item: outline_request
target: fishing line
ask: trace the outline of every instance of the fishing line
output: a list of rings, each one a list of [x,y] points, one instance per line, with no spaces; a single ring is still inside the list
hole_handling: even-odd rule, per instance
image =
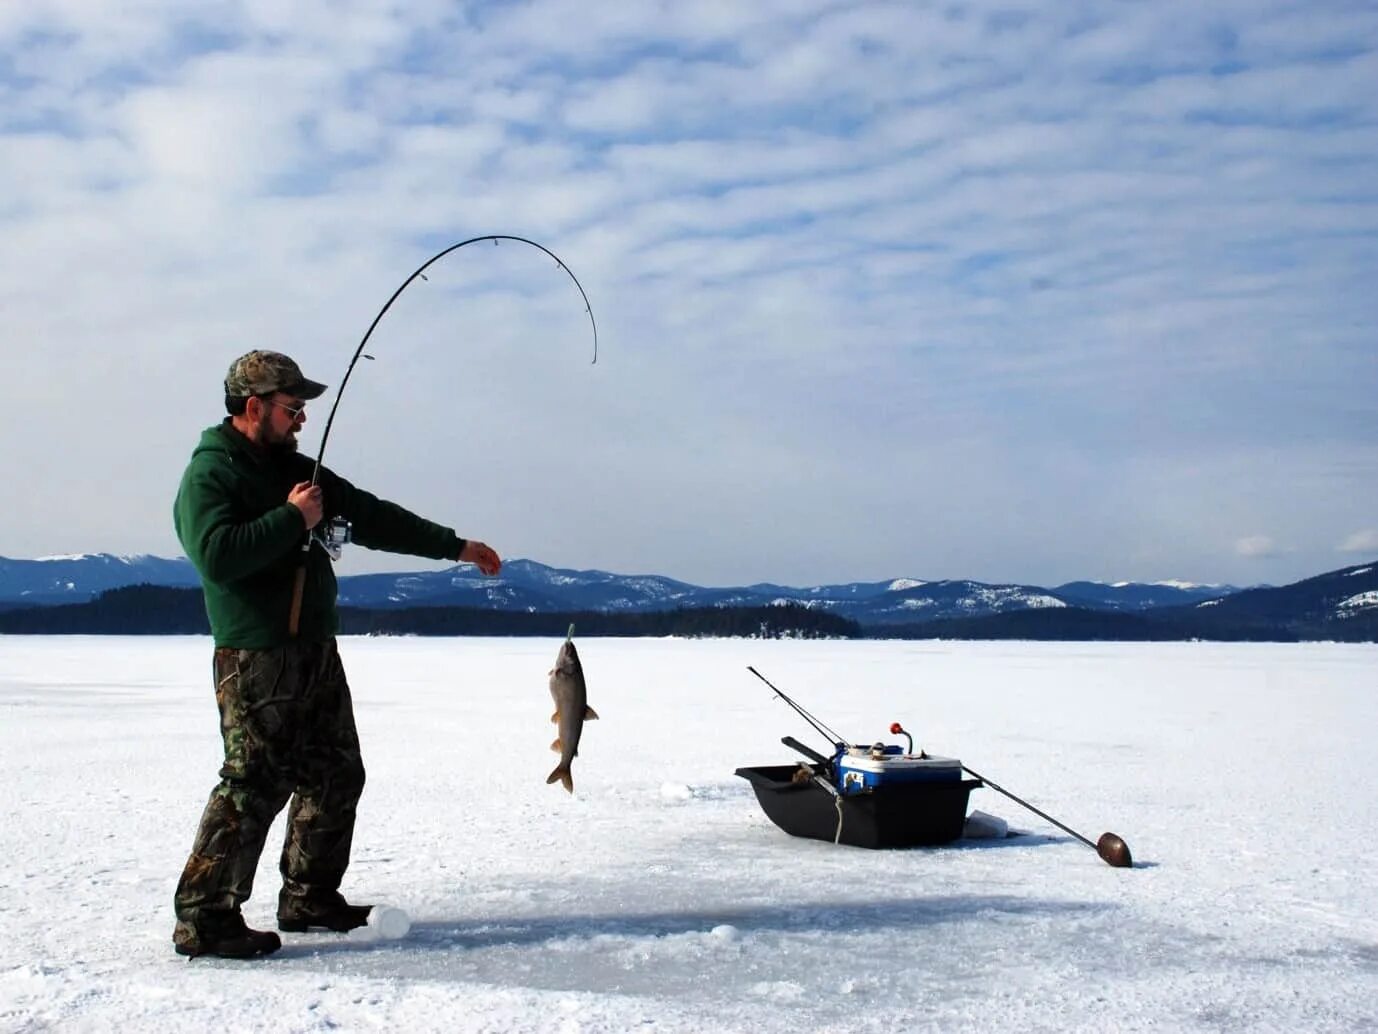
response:
[[[353,354],[328,415],[312,474],[311,486],[317,485],[330,432],[345,389],[360,358],[373,360],[374,356],[365,354],[364,350],[372,334],[398,297],[418,278],[425,280],[424,271],[445,256],[464,247],[482,241],[492,241],[495,246],[504,240],[526,244],[548,255],[570,278],[578,290],[590,320],[593,336],[593,365],[597,362],[598,335],[596,322],[587,294],[572,270],[551,250],[538,242],[519,236],[503,234],[491,234],[468,239],[445,248],[431,257],[404,280],[375,316]],[[306,577],[306,563],[313,541],[319,542],[333,558],[332,544],[312,533],[308,533],[301,550],[302,558],[295,575],[293,593],[288,620],[289,634],[295,638],[298,632]]]
[[[515,241],[538,249],[553,259],[559,268],[566,272],[580,293],[590,320],[593,334],[593,365],[597,360],[598,335],[596,323],[587,294],[571,269],[552,251],[539,243],[523,237],[503,234],[494,234],[471,238],[448,247],[437,253],[420,266],[401,284],[374,318],[355,351],[343,378],[328,416],[311,481],[313,486],[317,483],[332,425],[346,386],[360,358],[374,359],[373,355],[365,355],[363,351],[375,329],[396,300],[417,278],[426,279],[424,272],[433,264],[451,253],[474,243],[491,240],[496,247],[501,240]]]

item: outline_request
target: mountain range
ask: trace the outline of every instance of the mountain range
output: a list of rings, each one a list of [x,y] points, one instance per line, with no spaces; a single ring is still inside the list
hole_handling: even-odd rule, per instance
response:
[[[658,575],[621,575],[604,571],[560,569],[520,558],[504,564],[500,577],[488,578],[464,563],[432,572],[352,575],[339,578],[339,600],[349,630],[457,634],[456,630],[480,628],[504,635],[544,626],[562,614],[598,615],[608,634],[657,634],[658,628],[709,627],[705,622],[645,620],[645,616],[707,612],[739,615],[713,627],[750,626],[763,611],[815,615],[807,621],[781,613],[781,621],[799,628],[811,624],[813,633],[928,638],[1120,639],[1328,639],[1378,642],[1378,564],[1354,565],[1280,587],[1071,581],[1051,588],[957,580],[924,581],[910,578],[796,587],[765,583],[734,587],[704,587]],[[154,633],[174,626],[190,631],[204,626],[197,573],[186,559],[89,554],[28,560],[0,558],[0,626],[11,631],[128,630]],[[154,586],[140,596],[136,586]]]
[[[958,580],[925,581],[909,578],[796,587],[767,583],[733,587],[704,587],[658,575],[622,575],[604,571],[560,569],[525,559],[507,561],[496,579],[483,576],[471,565],[456,565],[439,571],[341,576],[338,601],[344,607],[377,610],[418,607],[459,607],[540,613],[575,612],[635,613],[705,607],[758,607],[791,603],[824,610],[865,625],[904,625],[942,619],[963,619],[1045,608],[1083,608],[1097,611],[1136,612],[1221,599],[1241,591],[1235,587],[1166,583],[1120,583],[1072,582],[1052,588]],[[0,608],[12,609],[86,602],[109,590],[139,584],[179,588],[199,587],[199,577],[185,558],[88,554],[27,560],[0,558]]]

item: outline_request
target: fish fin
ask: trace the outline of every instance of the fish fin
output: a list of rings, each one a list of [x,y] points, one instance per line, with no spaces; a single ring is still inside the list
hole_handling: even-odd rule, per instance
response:
[[[593,720],[598,720],[599,716],[595,710],[590,706],[586,706],[584,717],[584,721]]]
[[[555,768],[546,780],[547,784],[551,784],[559,780],[569,793],[573,794],[573,783],[571,769],[567,766],[562,765]]]
[[[557,724],[561,713],[557,709],[552,715],[550,721]]]
[[[558,753],[562,751],[562,741],[558,736],[550,745],[551,750]]]

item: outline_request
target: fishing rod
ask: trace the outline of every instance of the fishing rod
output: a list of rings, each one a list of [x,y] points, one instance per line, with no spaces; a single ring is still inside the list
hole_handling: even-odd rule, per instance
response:
[[[1112,832],[1105,832],[1095,842],[981,774],[962,764],[963,771],[1020,805],[1051,823],[1096,851],[1101,858],[1113,867],[1132,867],[1132,855],[1129,847],[1122,837]],[[891,725],[892,734],[910,735],[898,721]]]
[[[1104,832],[1095,842],[997,784],[988,778],[962,764],[963,771],[1069,834],[1079,841],[1097,851],[1099,857],[1112,867],[1128,868],[1133,866],[1132,855],[1129,847],[1122,837],[1112,832]]]
[[[762,675],[752,666],[748,665],[746,669],[761,680],[802,717],[817,731],[826,738],[834,747],[850,745],[848,741],[838,735]]]
[[[590,320],[593,336],[593,364],[597,363],[598,335],[596,321],[586,292],[572,270],[552,250],[537,242],[520,236],[503,234],[490,234],[471,238],[449,246],[433,255],[401,283],[374,318],[353,354],[327,418],[311,479],[312,487],[317,485],[330,432],[346,386],[360,358],[374,359],[373,355],[365,355],[364,350],[373,332],[399,296],[418,278],[425,280],[425,271],[432,265],[449,254],[469,245],[491,240],[496,247],[503,240],[526,244],[548,255],[571,279],[579,292]],[[306,575],[306,560],[311,548],[314,536],[309,531],[302,547],[302,557],[295,576],[293,596],[289,618],[289,633],[293,637],[297,636]],[[334,557],[331,544],[323,539],[316,539]]]
[[[420,266],[400,285],[375,317],[356,349],[343,378],[328,416],[312,479],[312,485],[316,485],[333,422],[345,388],[360,358],[374,359],[372,355],[365,355],[363,351],[374,330],[399,296],[418,278],[425,279],[424,272],[433,264],[449,254],[474,243],[490,240],[497,246],[499,241],[508,240],[526,244],[536,248],[552,258],[560,269],[567,273],[580,293],[590,319],[593,335],[593,355],[592,364],[596,364],[598,340],[596,323],[587,295],[578,279],[567,265],[552,251],[539,243],[520,236],[497,234],[475,237],[450,246],[437,253]]]

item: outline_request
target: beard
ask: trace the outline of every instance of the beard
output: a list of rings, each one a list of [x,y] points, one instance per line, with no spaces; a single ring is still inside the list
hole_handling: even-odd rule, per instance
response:
[[[260,419],[258,427],[259,442],[271,455],[282,456],[294,454],[298,451],[298,444],[295,433],[295,427],[286,432],[279,433],[274,431],[272,425],[271,418],[266,412]]]

